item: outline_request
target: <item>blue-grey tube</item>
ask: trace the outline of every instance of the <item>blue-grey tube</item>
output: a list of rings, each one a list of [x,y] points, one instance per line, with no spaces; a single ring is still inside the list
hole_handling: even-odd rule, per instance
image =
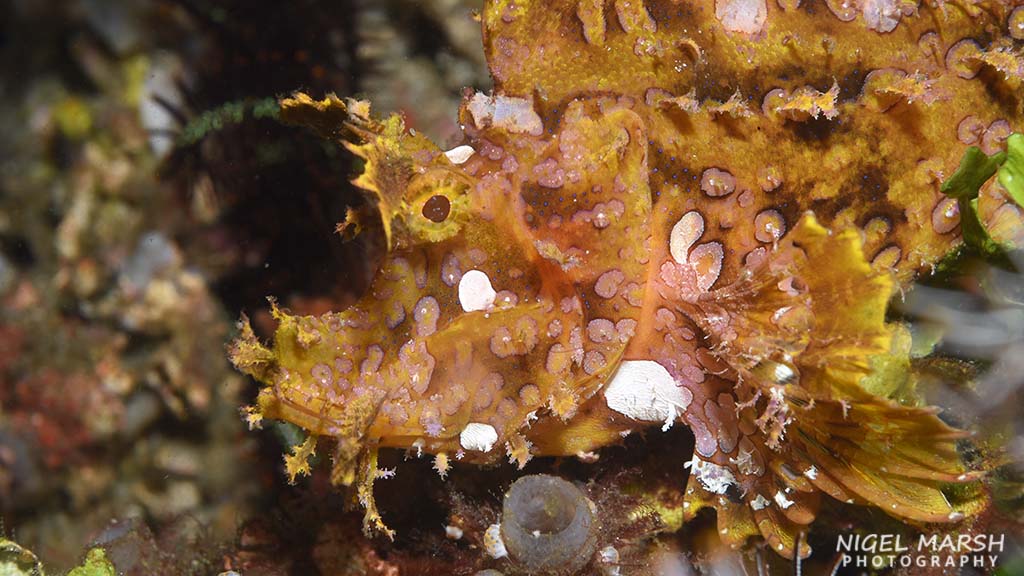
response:
[[[529,475],[516,481],[505,495],[500,525],[502,539],[511,559],[519,570],[528,574],[572,575],[590,561],[596,549],[599,528],[594,505],[578,487],[558,477],[546,475]]]

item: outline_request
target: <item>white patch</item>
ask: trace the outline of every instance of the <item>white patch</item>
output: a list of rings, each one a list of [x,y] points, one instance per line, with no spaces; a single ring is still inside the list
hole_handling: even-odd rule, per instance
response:
[[[775,382],[782,383],[788,382],[795,377],[795,373],[792,368],[782,363],[776,363],[774,368],[773,375]],[[773,395],[774,393],[774,389],[772,389]]]
[[[896,0],[865,0],[862,9],[862,13],[869,29],[875,30],[881,33],[885,33],[890,32],[896,28],[900,21],[902,14],[902,9]]]
[[[779,491],[774,495],[774,499],[781,509],[787,509],[793,505],[794,505],[794,502],[788,499],[783,492]]]
[[[491,524],[485,532],[484,539],[484,548],[488,555],[495,559],[506,557],[508,553],[501,536],[499,524]]]
[[[766,0],[715,0],[715,11],[716,17],[728,32],[738,32],[751,35],[759,33],[763,29],[767,16],[767,9]]]
[[[453,540],[459,540],[464,536],[464,531],[460,528],[456,526],[447,525],[445,528],[446,537]]]
[[[705,225],[704,220],[699,212],[691,211],[682,216],[671,231],[669,244],[671,257],[679,264],[687,264],[690,247],[703,235]]]
[[[445,152],[445,156],[454,164],[459,165],[464,163],[475,153],[475,149],[468,145],[462,145]]]
[[[750,475],[759,475],[763,472],[757,465],[753,458],[753,453],[745,450],[741,448],[738,453],[736,458],[730,458],[730,462],[736,466],[741,474]]]
[[[691,469],[691,473],[694,474],[707,491],[717,494],[725,494],[729,487],[736,484],[736,480],[731,471],[727,468],[720,465],[702,460],[695,453],[693,459],[685,464],[684,466]]]
[[[802,473],[808,478],[812,480],[816,479],[818,474],[817,469],[813,466],[812,466]]]
[[[460,433],[460,444],[465,450],[469,450],[483,452],[489,452],[498,440],[498,435],[494,427],[487,424],[470,422]]]
[[[603,392],[609,408],[632,419],[650,422],[664,422],[663,431],[671,427],[676,418],[684,412],[692,400],[692,392],[678,385],[666,369],[657,362],[648,360],[628,360],[622,362]]]
[[[612,546],[607,546],[598,551],[598,561],[600,566],[602,576],[621,576],[621,570],[619,565],[620,561],[620,555],[617,549]]]
[[[766,499],[763,495],[758,494],[754,500],[750,502],[750,506],[753,510],[758,511],[764,509],[770,505],[770,501]]]
[[[531,100],[500,95],[490,96],[477,92],[470,100],[468,107],[477,127],[484,128],[488,126],[506,130],[511,133],[526,133],[537,136],[543,134],[543,125],[542,121],[535,111]]]
[[[488,310],[493,304],[497,295],[487,274],[479,270],[470,270],[463,275],[459,283],[458,290],[459,301],[465,312]]]

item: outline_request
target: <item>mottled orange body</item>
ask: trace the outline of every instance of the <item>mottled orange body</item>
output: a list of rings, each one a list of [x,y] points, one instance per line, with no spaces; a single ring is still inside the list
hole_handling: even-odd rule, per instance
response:
[[[482,17],[495,93],[467,95],[460,113],[466,145],[445,152],[405,127],[400,117],[372,120],[366,103],[299,96],[282,102],[283,116],[343,142],[367,163],[356,184],[375,197],[390,250],[367,296],[347,311],[306,318],[275,311],[279,324],[272,351],[259,344],[247,327],[232,351],[236,364],[266,385],[250,418],[286,419],[308,430],[314,439],[289,459],[290,472],[300,471],[318,436],[336,439],[335,481],[359,482],[369,521],[379,524],[370,493],[378,447],[410,448],[436,454],[443,473],[450,458],[489,464],[508,456],[521,465],[534,455],[570,455],[598,449],[639,428],[685,423],[697,438],[687,494],[689,515],[706,505],[716,507],[723,540],[737,544],[758,533],[785,556],[796,550],[796,535],[815,518],[820,493],[845,502],[876,505],[898,518],[935,523],[960,519],[939,490],[940,483],[972,480],[962,467],[953,442],[963,434],[944,425],[932,410],[895,401],[908,379],[909,338],[902,327],[884,320],[889,297],[959,243],[958,213],[938,190],[969,144],[995,151],[1022,122],[1022,7],[1009,2],[836,2],[592,0],[546,1],[489,1]],[[1021,241],[1021,214],[993,181],[981,192],[980,213],[998,240]]]

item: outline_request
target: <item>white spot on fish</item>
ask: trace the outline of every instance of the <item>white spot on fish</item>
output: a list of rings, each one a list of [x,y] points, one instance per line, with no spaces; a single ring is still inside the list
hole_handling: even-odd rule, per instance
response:
[[[725,494],[730,486],[736,484],[736,480],[731,471],[727,468],[714,463],[701,460],[698,456],[694,455],[693,459],[685,464],[685,467],[690,469],[707,491],[716,494]]]
[[[606,402],[611,409],[635,420],[654,422],[664,422],[663,430],[667,430],[678,416],[684,412],[692,400],[692,393],[687,389],[678,385],[668,371],[658,362],[647,360],[628,360],[622,362],[604,391]]]
[[[468,108],[477,126],[483,128],[489,125],[513,133],[528,133],[539,137],[543,132],[543,124],[541,119],[534,110],[532,101],[524,99],[499,95],[490,96],[477,92],[470,100]]]
[[[475,153],[475,149],[468,145],[461,145],[445,152],[445,156],[454,164],[458,165],[464,163]]]
[[[670,235],[670,240],[669,245],[672,258],[679,264],[686,264],[688,261],[688,255],[690,247],[700,238],[704,231],[704,219],[699,212],[691,211],[682,216],[678,222],[674,225]]]
[[[464,449],[482,452],[489,452],[497,441],[499,436],[493,426],[483,423],[469,422],[460,434],[460,444]]]
[[[469,312],[489,309],[493,304],[497,295],[491,284],[490,280],[486,273],[479,270],[470,270],[463,275],[459,283],[458,290],[459,301],[464,311]]]
[[[793,505],[794,505],[794,502],[788,499],[783,492],[777,491],[774,497],[775,502],[783,509],[787,509]]]

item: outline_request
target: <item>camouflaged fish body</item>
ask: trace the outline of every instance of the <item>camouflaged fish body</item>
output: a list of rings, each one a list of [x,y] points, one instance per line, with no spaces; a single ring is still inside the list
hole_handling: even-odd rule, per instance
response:
[[[877,507],[908,521],[951,522],[962,517],[938,490],[943,483],[970,481],[954,446],[963,433],[947,427],[931,409],[896,403],[895,394],[908,376],[909,335],[884,317],[890,297],[960,243],[956,205],[938,191],[970,144],[994,152],[1022,122],[1024,8],[1007,2],[822,2],[593,0],[545,2],[490,1],[481,16],[495,93],[467,95],[460,111],[466,143],[446,153],[405,126],[400,116],[374,120],[366,103],[300,95],[282,101],[282,116],[339,140],[366,162],[356,184],[374,197],[390,250],[367,295],[347,311],[299,318],[274,309],[279,323],[272,350],[260,345],[246,326],[231,352],[236,365],[266,384],[249,417],[290,420],[315,438],[290,457],[289,472],[300,472],[317,436],[335,439],[334,481],[358,484],[369,522],[381,526],[370,495],[378,447],[410,448],[434,454],[443,473],[450,458],[481,463],[583,453],[617,442],[632,430],[686,424],[697,439],[687,487],[687,515],[714,506],[723,540],[736,545],[757,534],[787,557],[796,552],[798,534],[814,519],[821,496]],[[1021,241],[1021,214],[994,182],[981,191],[980,215],[999,240]]]

